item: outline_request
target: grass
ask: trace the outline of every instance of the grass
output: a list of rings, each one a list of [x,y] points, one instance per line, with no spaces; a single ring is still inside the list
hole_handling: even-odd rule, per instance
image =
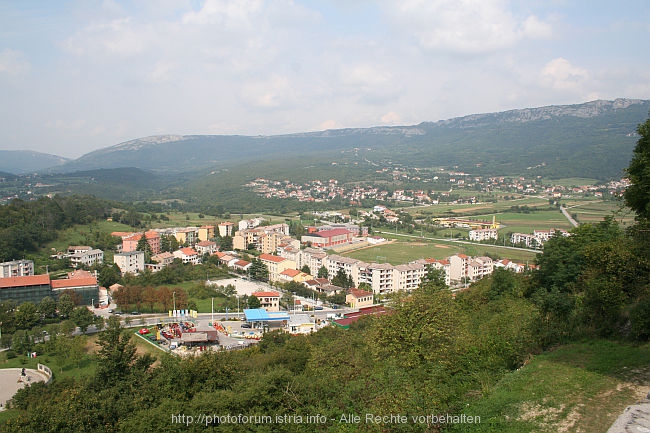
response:
[[[521,263],[533,263],[537,253],[511,249],[493,245],[475,243],[471,244],[463,243],[463,244],[445,241],[420,239],[410,239],[397,235],[392,235],[393,242],[370,247],[341,254],[365,262],[388,263],[395,265],[407,263],[418,259],[427,258],[444,259],[457,253],[462,253],[472,256],[482,256],[487,255],[505,258]]]
[[[650,375],[650,343],[640,346],[601,340],[593,340],[564,346],[537,356],[530,363],[519,370],[508,374],[478,399],[469,402],[463,414],[481,417],[481,423],[477,425],[455,425],[449,432],[502,432],[506,433],[576,431],[599,433],[606,431],[627,406],[641,400],[647,391],[647,382]]]
[[[464,252],[463,248],[457,245],[434,242],[410,241],[406,241],[400,240],[389,243],[354,251],[343,255],[366,262],[386,263],[387,262],[393,265],[403,264],[417,259],[426,258],[442,258],[447,257],[459,252]]]

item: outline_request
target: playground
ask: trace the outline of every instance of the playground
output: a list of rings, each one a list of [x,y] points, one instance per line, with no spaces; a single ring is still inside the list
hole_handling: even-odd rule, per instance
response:
[[[178,355],[197,355],[207,350],[225,350],[242,348],[258,341],[261,337],[262,331],[258,329],[247,329],[243,326],[241,321],[224,322],[218,321],[203,323],[199,320],[175,320],[148,327],[141,328],[135,333],[140,337],[161,350]]]
[[[40,382],[45,382],[50,379],[46,374],[34,369],[9,368],[5,369],[0,369],[0,410],[4,410],[8,401],[11,399],[18,390],[23,388],[31,383]]]

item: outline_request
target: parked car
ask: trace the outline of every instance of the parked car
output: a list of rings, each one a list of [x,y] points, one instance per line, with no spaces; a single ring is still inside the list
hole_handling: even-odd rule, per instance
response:
[[[243,323],[242,325],[241,323],[241,328],[251,328],[251,324],[249,323]]]

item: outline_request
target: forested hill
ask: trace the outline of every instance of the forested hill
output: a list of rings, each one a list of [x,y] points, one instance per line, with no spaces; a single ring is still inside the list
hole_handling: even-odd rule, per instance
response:
[[[6,177],[5,173],[20,174],[33,172],[65,163],[68,159],[55,155],[25,150],[0,150],[0,177]]]
[[[553,177],[586,177],[604,180],[619,177],[629,162],[636,139],[635,128],[647,118],[650,108],[650,101],[619,99],[613,101],[597,101],[576,105],[521,109],[497,113],[472,115],[443,121],[422,123],[414,126],[357,128],[274,136],[169,135],[141,138],[92,152],[58,167],[56,171],[69,171],[127,167],[171,173],[221,169],[241,164],[255,164],[257,175],[264,175],[264,164],[299,157],[303,162],[335,161],[343,155],[374,165],[399,164],[422,167],[455,167],[460,170],[478,174],[529,174]]]

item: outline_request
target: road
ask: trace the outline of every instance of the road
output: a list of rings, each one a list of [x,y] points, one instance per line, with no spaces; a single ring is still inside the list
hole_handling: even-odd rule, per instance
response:
[[[563,214],[567,219],[569,222],[573,227],[577,227],[579,224],[570,214],[567,209],[563,206],[560,206],[560,209]]]

